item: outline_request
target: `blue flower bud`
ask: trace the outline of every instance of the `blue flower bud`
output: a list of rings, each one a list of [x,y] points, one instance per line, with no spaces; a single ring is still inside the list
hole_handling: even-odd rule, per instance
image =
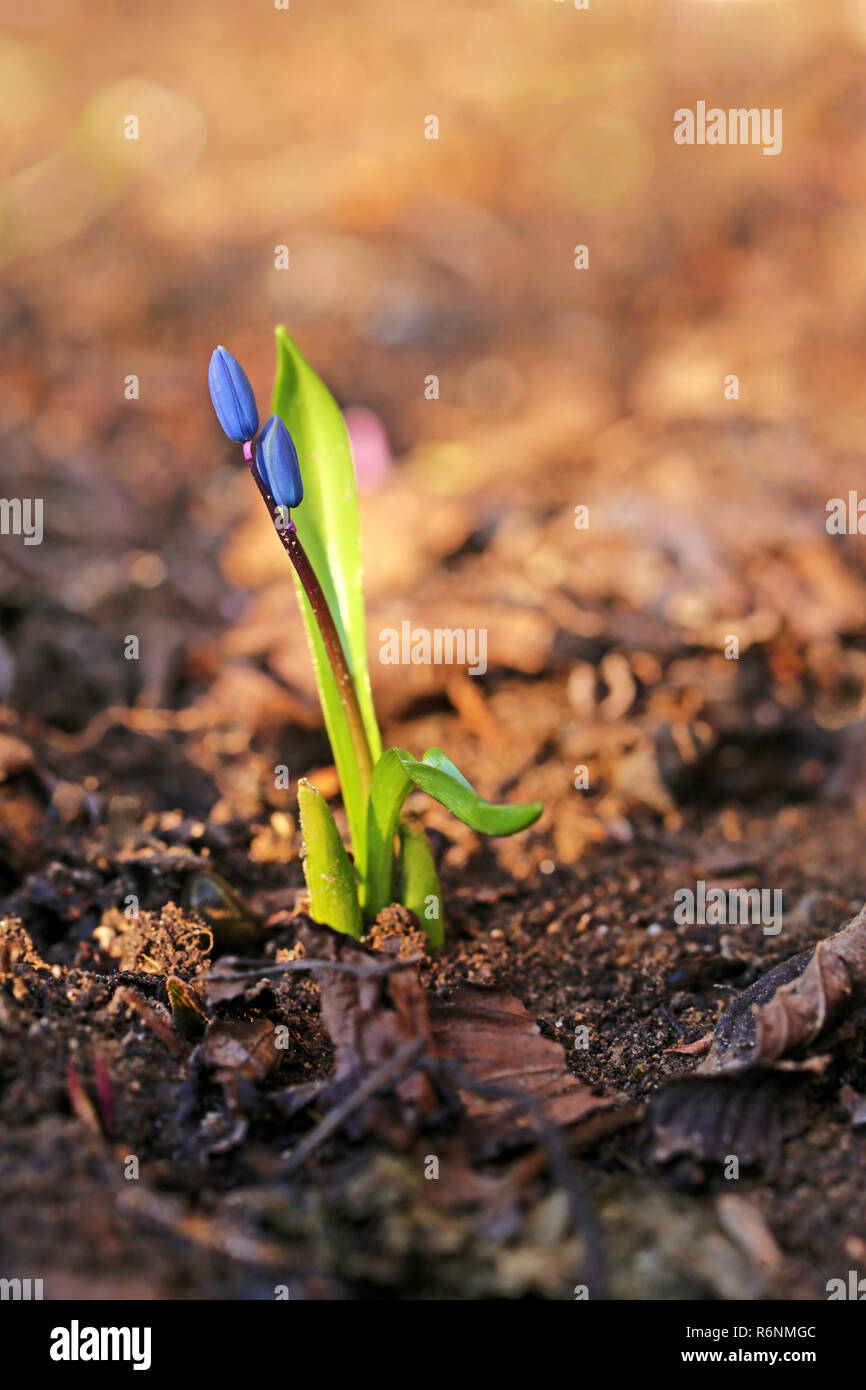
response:
[[[211,397],[216,414],[223,429],[229,438],[238,443],[243,443],[253,439],[258,429],[258,411],[254,395],[248,379],[242,367],[226,348],[219,346],[213,353],[209,365],[208,380]]]
[[[303,487],[296,449],[287,428],[278,416],[272,415],[265,425],[256,443],[256,463],[260,476],[278,505],[292,508],[299,505],[303,497]]]

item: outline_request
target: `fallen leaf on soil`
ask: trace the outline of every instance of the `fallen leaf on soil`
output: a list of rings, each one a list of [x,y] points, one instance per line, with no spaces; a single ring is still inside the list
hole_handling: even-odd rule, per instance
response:
[[[245,1007],[268,1008],[275,1003],[272,984],[263,976],[257,978],[243,958],[225,956],[220,958],[210,972],[195,979],[195,988],[209,1008],[213,1009],[216,1005],[236,1000],[242,1001]],[[247,973],[235,973],[238,966]]]
[[[597,1097],[567,1071],[563,1046],[544,1036],[521,1002],[507,992],[466,985],[454,991],[447,1003],[432,998],[429,1005],[436,1055],[460,1066],[454,1081],[465,1111],[477,1128],[484,1153],[490,1153],[538,1135],[545,1127],[571,1125],[598,1110],[609,1108],[615,1103],[612,1097]]]
[[[415,960],[396,961],[400,936],[387,937],[380,952],[374,953],[350,938],[303,918],[297,934],[309,956],[341,968],[317,970],[323,1017],[337,1052],[336,1078],[326,1090],[327,1104],[338,1104],[414,1041],[421,1041],[427,1060],[457,1095],[473,1127],[476,1151],[491,1154],[541,1135],[546,1129],[572,1124],[615,1102],[593,1094],[567,1071],[562,1045],[544,1037],[520,1001],[507,993],[466,986],[456,989],[447,1004],[423,992]],[[349,1128],[357,1132],[387,1123],[406,1130],[440,1106],[428,1072],[407,1066],[405,1075],[389,1086],[399,1099],[399,1114],[374,1096],[349,1117]]]
[[[645,1121],[650,1138],[649,1155],[654,1163],[664,1164],[684,1154],[701,1161],[721,1161],[734,1154],[742,1164],[778,1161],[783,1140],[799,1130],[804,1120],[805,1087],[801,1079],[764,1068],[746,1077],[692,1075],[670,1081],[651,1098]]]
[[[843,929],[808,950],[778,964],[747,989],[725,1011],[715,1029],[711,1049],[698,1071],[711,1074],[741,1072],[758,1064],[770,1063],[812,1043],[826,1028],[842,1019],[866,997],[866,906]]]
[[[309,699],[302,701],[266,673],[243,661],[227,661],[219,668],[211,685],[196,702],[206,719],[227,722],[237,722],[238,712],[242,709],[245,727],[260,732],[267,732],[290,723],[310,724],[312,712]],[[285,557],[278,554],[278,559],[284,561]]]
[[[386,953],[372,953],[351,938],[301,917],[298,936],[308,955],[338,968],[317,970],[316,976],[321,992],[323,1020],[337,1052],[336,1075],[324,1094],[327,1104],[337,1104],[412,1040],[431,1038],[424,994],[415,964],[390,960]],[[381,1097],[373,1097],[349,1118],[348,1130],[357,1135],[372,1127],[409,1128],[422,1116],[431,1113],[439,1104],[430,1078],[413,1068],[390,1087],[400,1103],[398,1117]],[[392,969],[371,971],[384,963]]]
[[[219,1079],[243,1078],[255,1082],[261,1080],[280,1063],[282,1053],[276,1046],[274,1024],[270,1019],[261,1018],[252,1021],[219,1019],[211,1022],[205,1039],[201,1046],[201,1057],[215,1068]]]

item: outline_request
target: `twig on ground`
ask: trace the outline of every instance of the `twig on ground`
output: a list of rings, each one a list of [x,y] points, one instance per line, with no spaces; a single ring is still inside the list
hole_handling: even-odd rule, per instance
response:
[[[358,1109],[405,1070],[418,1058],[425,1044],[425,1038],[417,1037],[410,1040],[373,1072],[347,1097],[332,1110],[325,1117],[287,1156],[283,1173],[287,1175],[295,1171]]]
[[[371,978],[388,975],[419,964],[425,958],[421,954],[403,959],[359,965],[321,959],[302,959],[246,968],[235,971],[214,971],[198,978],[216,981],[232,981],[303,970],[315,971],[320,969],[347,974],[360,978]]]

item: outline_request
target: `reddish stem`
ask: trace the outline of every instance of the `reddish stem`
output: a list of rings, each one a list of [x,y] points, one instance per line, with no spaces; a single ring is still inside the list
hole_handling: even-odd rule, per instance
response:
[[[362,793],[366,798],[372,773],[372,757],[352,675],[344,649],[325,594],[298,536],[295,525],[286,508],[278,505],[260,475],[254,459],[252,445],[244,444],[244,453],[252,477],[267,507],[277,533],[293,565],[308,599],[322,639],[344,711],[353,745],[361,783]]]

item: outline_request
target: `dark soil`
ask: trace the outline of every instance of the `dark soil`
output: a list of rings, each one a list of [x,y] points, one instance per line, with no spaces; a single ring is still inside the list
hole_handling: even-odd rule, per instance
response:
[[[7,873],[20,881],[6,899],[2,1009],[2,1218],[6,1269],[38,1269],[53,1297],[270,1297],[281,1284],[295,1297],[571,1296],[585,1278],[592,1233],[574,1224],[542,1150],[527,1144],[466,1168],[459,1120],[439,1117],[395,1146],[377,1134],[328,1140],[302,1170],[281,1177],[286,1156],[310,1129],[316,1112],[297,1107],[292,1088],[328,1078],[334,1047],[321,1023],[317,986],[305,974],[254,976],[214,1006],[223,1020],[285,1024],[290,1042],[271,1069],[229,1081],[169,1020],[166,975],[201,981],[212,958],[286,959],[295,943],[293,911],[303,888],[297,831],[284,811],[253,823],[196,821],[181,811],[144,813],[139,806],[171,797],[189,740],[167,732],[136,733],[121,717],[95,744],[65,757],[66,780],[92,777],[103,756],[108,770],[71,820],[50,809],[52,737],[33,737],[33,762],[4,783],[7,825],[32,827],[27,872],[6,852]],[[642,1105],[666,1079],[693,1071],[694,1058],[672,1050],[710,1031],[727,1002],[774,962],[832,933],[859,905],[861,828],[850,810],[814,796],[779,808],[695,809],[675,835],[647,813],[632,820],[629,835],[593,846],[573,867],[545,862],[521,880],[507,873],[468,835],[444,854],[443,881],[449,917],[448,945],[422,969],[425,987],[445,1000],[461,981],[506,988],[522,1000],[544,1034],[562,1043],[572,1074],[619,1103],[604,1125],[572,1131],[572,1166],[605,1255],[606,1283],[594,1268],[595,1288],[619,1297],[822,1297],[825,1281],[858,1260],[864,1223],[861,1138],[839,1100],[843,1085],[866,1090],[862,1029],[842,1028],[823,1072],[735,1083],[736,1100],[715,1096],[700,1116],[703,1150],[657,1164]],[[675,926],[673,892],[698,878],[721,884],[772,883],[784,891],[785,928],[780,938],[764,937],[760,927]],[[425,715],[448,729],[447,747],[466,756],[455,717]],[[202,918],[168,905],[194,900],[213,926],[216,948]],[[507,709],[518,688],[506,683],[491,705]],[[729,1154],[744,1158],[737,1182],[724,1177]],[[441,1158],[438,1184],[423,1177],[430,1155]],[[400,729],[399,742],[424,743],[411,723]],[[139,898],[139,918],[123,915],[129,894]],[[574,1046],[579,1025],[588,1028],[588,1045]],[[138,1160],[138,1180],[127,1178],[131,1155]],[[558,797],[547,779],[553,819]]]
[[[691,1080],[721,1011],[769,968],[841,928],[866,897],[866,539],[827,531],[827,502],[863,484],[863,40],[852,7],[763,6],[449,8],[414,24],[404,4],[319,12],[209,5],[205,43],[200,12],[159,1],[107,17],[104,5],[28,17],[10,51],[0,252],[1,432],[5,497],[44,498],[44,543],[0,534],[0,1276],[43,1278],[46,1298],[575,1298],[823,1299],[828,1279],[866,1270],[866,1031],[855,1007],[785,1066]],[[385,739],[417,753],[439,744],[487,798],[546,802],[542,820],[516,838],[485,843],[421,795],[411,800],[441,855],[447,945],[419,968],[429,1016],[441,1021],[467,981],[513,1029],[512,1082],[528,1038],[514,998],[561,1051],[584,1114],[566,1124],[527,1104],[523,1134],[471,1113],[492,1099],[426,1050],[325,1133],[362,1079],[334,1081],[345,1056],[322,1020],[322,977],[298,968],[304,885],[296,802],[297,778],[308,775],[342,814],[287,562],[240,460],[216,429],[204,385],[212,346],[230,345],[267,401],[274,319],[284,320],[344,408],[363,406],[391,445],[374,460],[356,418],[372,678]],[[785,156],[674,145],[670,111],[712,89],[722,106],[750,104],[767,76],[767,101],[785,110]],[[401,623],[487,632],[487,673],[379,663],[380,632]],[[676,924],[675,893],[697,884],[782,891],[783,928]],[[390,910],[370,934],[381,965],[417,946],[416,926]],[[394,985],[381,1010],[377,1046],[402,1024]],[[134,146],[118,134],[131,101],[149,138]],[[426,110],[442,110],[442,140],[422,138]],[[287,239],[293,268],[275,271],[272,246]],[[591,272],[574,270],[575,241],[591,246]]]

